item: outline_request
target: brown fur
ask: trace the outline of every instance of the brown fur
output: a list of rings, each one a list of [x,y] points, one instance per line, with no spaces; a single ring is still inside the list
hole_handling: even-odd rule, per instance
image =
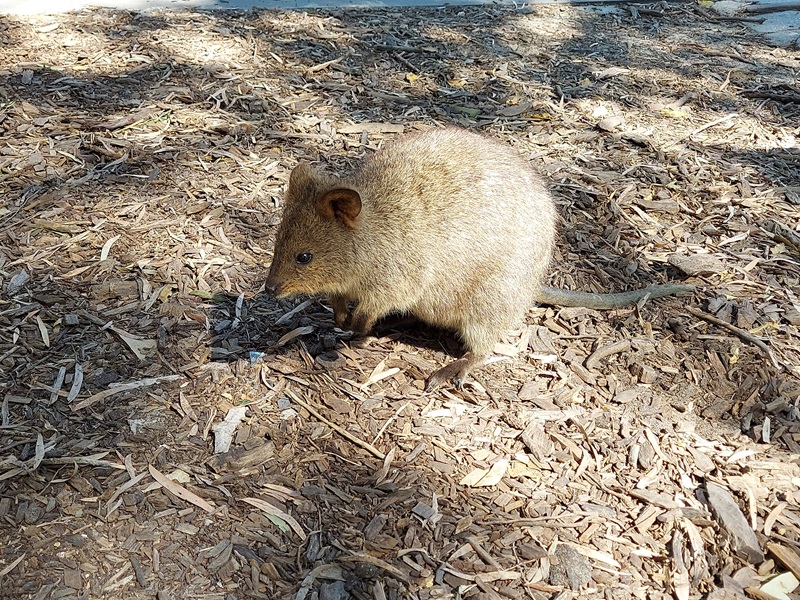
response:
[[[337,324],[361,333],[369,331],[377,319],[390,313],[409,313],[430,324],[456,330],[463,341],[468,353],[431,376],[430,387],[451,379],[461,382],[469,371],[484,361],[503,332],[521,322],[528,307],[542,294],[542,282],[551,259],[556,227],[556,211],[552,198],[540,177],[516,151],[494,140],[464,130],[449,128],[408,136],[382,148],[349,177],[336,179],[301,162],[292,172],[267,284],[280,297],[304,293],[328,295]],[[304,252],[314,255],[309,264],[299,264],[296,258]],[[350,318],[347,302],[358,302]]]

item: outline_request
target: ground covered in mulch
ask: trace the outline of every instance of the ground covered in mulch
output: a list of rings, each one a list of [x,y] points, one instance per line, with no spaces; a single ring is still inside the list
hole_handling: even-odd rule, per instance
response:
[[[661,4],[597,9],[571,7],[422,9],[332,12],[166,13],[87,12],[34,19],[0,18],[0,598],[390,599],[602,597],[612,599],[787,597],[800,576],[800,227],[800,53],[766,46],[736,20],[721,21],[700,7]],[[385,326],[367,346],[334,327],[328,306],[307,298],[278,304],[262,291],[288,171],[303,157],[342,169],[399,132],[453,123],[495,135],[529,157],[551,181],[563,221],[550,283],[575,289],[623,290],[666,281],[693,282],[696,293],[608,312],[540,306],[498,345],[496,357],[461,389],[423,392],[425,376],[460,352],[453,335],[417,325]]]

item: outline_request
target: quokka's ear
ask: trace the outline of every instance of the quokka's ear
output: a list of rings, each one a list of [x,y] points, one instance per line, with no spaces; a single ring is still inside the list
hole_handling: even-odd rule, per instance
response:
[[[318,175],[316,171],[308,161],[301,160],[291,172],[289,182],[289,190],[300,190],[308,187],[316,182],[318,178]]]
[[[329,191],[316,199],[316,207],[319,214],[326,218],[336,221],[348,229],[355,230],[358,224],[358,217],[362,208],[362,202],[359,194],[355,190],[344,188],[340,188]]]

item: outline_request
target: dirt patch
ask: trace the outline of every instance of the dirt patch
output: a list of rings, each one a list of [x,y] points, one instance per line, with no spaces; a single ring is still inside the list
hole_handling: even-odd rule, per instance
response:
[[[4,598],[563,598],[572,593],[617,599],[740,595],[799,576],[800,337],[800,183],[798,52],[767,47],[735,21],[717,20],[689,5],[597,9],[571,7],[424,9],[327,12],[167,13],[86,12],[41,19],[0,21],[0,190],[0,542],[0,595]],[[402,131],[449,123],[482,130],[515,146],[550,178],[564,218],[551,283],[573,289],[620,290],[676,279],[696,284],[695,296],[659,300],[614,312],[537,307],[463,390],[422,391],[425,376],[460,350],[451,335],[421,326],[385,326],[367,347],[352,345],[320,301],[277,303],[262,293],[282,191],[291,167],[302,157],[343,168]]]

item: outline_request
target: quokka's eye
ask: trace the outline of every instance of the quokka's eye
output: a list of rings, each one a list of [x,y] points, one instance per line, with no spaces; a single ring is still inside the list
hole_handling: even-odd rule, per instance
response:
[[[303,265],[310,263],[313,257],[313,254],[309,252],[302,252],[296,256],[296,263]]]

